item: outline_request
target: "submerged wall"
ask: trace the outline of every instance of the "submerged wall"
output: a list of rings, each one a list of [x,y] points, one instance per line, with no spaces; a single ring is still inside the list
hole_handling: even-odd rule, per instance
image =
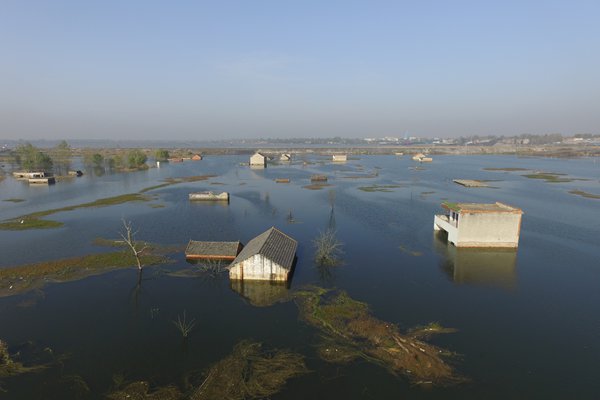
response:
[[[231,280],[255,280],[278,281],[287,281],[289,272],[290,271],[259,254],[233,265],[230,269],[229,274]]]
[[[458,222],[457,236],[455,245],[458,247],[518,247],[522,213],[503,213],[484,212],[486,213],[460,214]]]

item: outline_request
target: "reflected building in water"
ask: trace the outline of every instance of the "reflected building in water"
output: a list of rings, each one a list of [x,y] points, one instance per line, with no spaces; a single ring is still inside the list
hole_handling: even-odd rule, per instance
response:
[[[476,248],[456,248],[455,246],[447,244],[443,233],[435,233],[434,246],[439,254],[443,257],[440,266],[443,271],[457,284],[467,284],[497,287],[505,289],[512,289],[516,288],[517,281],[516,267],[517,253],[516,249]]]
[[[230,285],[231,289],[239,294],[252,305],[258,307],[265,307],[270,306],[276,303],[286,301],[289,295],[289,282],[250,281],[238,280],[230,280]]]

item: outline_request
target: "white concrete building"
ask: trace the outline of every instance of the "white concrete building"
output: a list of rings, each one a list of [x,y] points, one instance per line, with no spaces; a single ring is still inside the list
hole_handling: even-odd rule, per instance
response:
[[[297,246],[297,241],[286,235],[277,229],[273,227],[250,241],[242,250],[229,267],[229,276],[231,280],[252,280],[275,281],[286,281],[290,278],[295,259]]]
[[[522,210],[499,202],[492,204],[468,203],[457,203],[443,202],[442,207],[447,210],[448,214],[434,216],[434,231],[442,230],[448,233],[448,241],[458,247],[501,247],[514,248],[518,247],[522,214]]]
[[[259,152],[254,153],[250,158],[250,165],[253,166],[259,166],[266,167],[267,161],[267,157]]]

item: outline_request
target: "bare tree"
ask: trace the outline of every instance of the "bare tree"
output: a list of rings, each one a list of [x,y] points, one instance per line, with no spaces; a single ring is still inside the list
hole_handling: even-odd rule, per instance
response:
[[[140,272],[143,268],[140,255],[147,249],[145,242],[143,246],[140,250],[140,243],[135,240],[135,236],[138,232],[133,230],[133,226],[131,221],[127,221],[124,219],[122,219],[123,229],[120,234],[124,241],[128,246],[131,250],[136,260],[138,269]]]

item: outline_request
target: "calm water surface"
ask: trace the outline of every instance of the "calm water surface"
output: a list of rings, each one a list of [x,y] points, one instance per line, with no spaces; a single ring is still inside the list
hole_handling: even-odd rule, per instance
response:
[[[568,194],[573,188],[600,194],[600,163],[593,159],[564,160],[497,156],[439,156],[418,171],[410,157],[362,156],[338,165],[318,156],[257,170],[240,165],[247,156],[221,156],[132,173],[85,177],[47,187],[32,187],[9,178],[0,183],[0,199],[23,198],[23,203],[0,202],[0,219],[141,190],[169,177],[215,174],[210,180],[176,185],[151,191],[152,201],[58,213],[47,218],[64,222],[62,229],[0,232],[0,268],[111,250],[92,244],[95,237],[117,238],[122,217],[133,221],[143,241],[184,246],[188,240],[238,240],[245,242],[274,225],[299,241],[298,260],[290,291],[308,284],[344,289],[354,298],[368,303],[375,316],[398,325],[402,331],[434,320],[459,332],[434,338],[431,342],[461,355],[450,362],[471,381],[457,386],[424,389],[363,360],[344,365],[324,363],[315,352],[320,332],[299,320],[297,307],[291,301],[260,307],[231,288],[227,276],[174,277],[166,272],[189,268],[181,251],[175,255],[175,264],[147,268],[140,288],[136,288],[137,272],[133,269],[118,270],[72,282],[46,285],[42,290],[0,299],[0,336],[14,352],[24,349],[50,349],[63,360],[43,371],[1,380],[0,399],[28,399],[104,398],[117,374],[127,381],[146,380],[155,386],[180,383],[192,371],[201,371],[227,355],[240,339],[255,339],[270,347],[288,348],[304,354],[311,373],[292,380],[272,399],[468,399],[597,398],[600,388],[598,361],[600,356],[600,201]],[[519,251],[459,251],[433,235],[433,217],[443,200],[464,202],[504,202],[524,209]],[[344,264],[324,273],[314,266],[312,239],[332,224],[344,246]],[[483,167],[516,167],[562,173],[581,180],[565,183],[550,183],[521,176],[527,172],[485,171]],[[189,203],[187,193],[202,190],[229,191],[232,197],[228,206]],[[198,322],[186,342],[171,322],[184,312]],[[331,186],[320,190],[306,190],[311,174],[328,174]],[[453,178],[492,180],[490,188],[465,188],[452,183]],[[365,192],[357,188],[374,185],[399,185],[388,192]],[[93,393],[84,393],[75,382],[81,378]],[[291,178],[291,184],[275,184],[274,178]],[[291,211],[295,222],[287,222]]]

